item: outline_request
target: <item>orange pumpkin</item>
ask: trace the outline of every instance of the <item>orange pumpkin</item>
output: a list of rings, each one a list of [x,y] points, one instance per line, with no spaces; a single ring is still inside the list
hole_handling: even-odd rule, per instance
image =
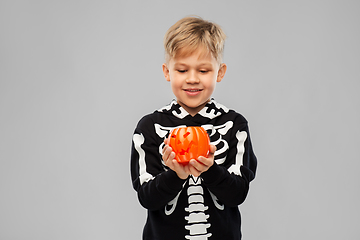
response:
[[[170,134],[169,140],[169,145],[176,154],[176,160],[180,163],[184,165],[188,164],[191,159],[197,159],[201,156],[207,157],[209,150],[209,146],[210,142],[209,137],[205,129],[201,127],[180,127],[182,128],[177,128],[173,130]]]

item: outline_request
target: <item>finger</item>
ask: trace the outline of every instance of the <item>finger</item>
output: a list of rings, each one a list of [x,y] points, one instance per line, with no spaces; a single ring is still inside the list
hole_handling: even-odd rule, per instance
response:
[[[200,170],[200,169],[204,169],[208,168],[212,165],[213,161],[211,157],[212,156],[206,157],[208,158],[201,156],[200,156],[194,164],[195,167]]]
[[[175,158],[174,160],[174,156],[171,152],[166,159],[164,161],[165,165],[171,169],[175,171],[174,161],[176,162]]]
[[[189,170],[190,174],[194,176],[195,177],[196,177],[200,176],[201,172],[196,169],[193,165],[189,163]]]
[[[189,164],[188,164],[184,166],[184,170],[188,175],[191,174],[189,167]]]
[[[172,151],[172,148],[169,156],[169,159],[174,160],[175,160],[176,155],[175,152]]]
[[[176,160],[177,159],[173,159],[172,158],[171,163],[173,167],[173,170],[177,172],[178,170],[178,166],[179,168],[178,163]]]
[[[197,171],[201,173],[202,172],[206,169],[206,165],[205,165],[202,163],[194,159],[193,159],[189,161],[190,166],[191,166]],[[203,158],[202,156],[201,158]],[[204,159],[206,159],[205,157]]]
[[[166,145],[166,149],[164,151],[163,157],[164,161],[171,160],[175,157],[175,152],[174,154],[171,148],[172,147],[167,146]]]
[[[163,157],[163,158],[167,158],[166,154],[168,147],[166,144],[162,151]]]
[[[190,173],[189,172],[185,167],[185,166],[176,161],[176,159],[172,159],[173,169],[181,179],[186,179]]]
[[[162,150],[162,154],[164,155],[167,148],[167,146],[166,144]]]
[[[216,149],[217,149],[215,145],[210,145],[209,150],[208,158],[210,155],[214,155],[216,151]]]

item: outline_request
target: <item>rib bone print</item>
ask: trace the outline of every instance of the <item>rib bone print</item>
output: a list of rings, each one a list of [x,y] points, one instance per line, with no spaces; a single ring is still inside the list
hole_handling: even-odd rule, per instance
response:
[[[210,124],[202,125],[202,126],[205,130],[209,132],[209,136],[211,140],[210,144],[214,145],[218,148],[217,149],[215,153],[216,160],[215,160],[217,164],[222,164],[225,160],[225,158],[217,158],[217,156],[225,152],[229,149],[229,145],[228,144],[221,136],[226,135],[233,125],[233,121],[229,121],[224,124],[218,126],[214,126]],[[165,138],[174,128],[185,127],[185,125],[181,125],[173,127],[170,127],[162,126],[159,124],[155,123],[154,126],[155,130],[157,134],[160,138]],[[159,153],[162,154],[162,150],[164,147],[164,143],[162,143],[159,147]],[[214,139],[216,133],[218,133],[218,138]],[[162,161],[163,167],[166,164]],[[223,147],[218,147],[221,146]]]

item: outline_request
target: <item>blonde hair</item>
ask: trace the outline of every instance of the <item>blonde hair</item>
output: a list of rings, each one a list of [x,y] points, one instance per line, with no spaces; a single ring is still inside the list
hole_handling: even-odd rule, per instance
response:
[[[224,49],[224,44],[226,36],[220,26],[214,23],[207,21],[195,16],[196,17],[186,17],[181,19],[168,29],[166,33],[164,39],[165,55],[166,63],[172,58],[179,56],[186,56],[190,55],[199,49],[203,48],[207,51],[206,54],[211,53],[214,58],[220,63],[222,62],[223,53]]]

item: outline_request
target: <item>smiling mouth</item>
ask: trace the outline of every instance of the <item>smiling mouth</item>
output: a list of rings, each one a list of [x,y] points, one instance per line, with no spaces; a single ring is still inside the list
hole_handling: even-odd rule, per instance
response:
[[[194,93],[202,91],[202,89],[185,89],[183,90],[189,92]]]
[[[184,89],[184,90],[187,95],[188,96],[193,97],[197,96],[201,93],[202,89]]]

